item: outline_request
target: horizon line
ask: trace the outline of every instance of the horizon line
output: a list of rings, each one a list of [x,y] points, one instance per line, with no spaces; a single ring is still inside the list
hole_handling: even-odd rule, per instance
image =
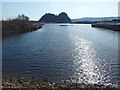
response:
[[[95,16],[91,17],[87,17],[75,18],[70,18],[72,21],[72,19],[76,19],[89,18],[105,18],[114,17],[118,17],[119,19],[119,16],[108,16],[102,17],[104,16],[98,17],[93,17]],[[10,18],[4,19],[2,17],[2,20],[14,19],[16,18],[11,17],[13,18],[8,17]],[[31,21],[39,21],[39,19],[28,19]],[[20,15],[21,15],[21,14],[20,13]],[[17,16],[16,15],[16,17],[17,17]],[[0,19],[0,21],[1,21],[1,20]]]

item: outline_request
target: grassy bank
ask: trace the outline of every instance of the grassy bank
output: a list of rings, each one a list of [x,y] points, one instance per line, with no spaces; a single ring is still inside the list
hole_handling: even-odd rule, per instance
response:
[[[116,24],[108,23],[95,23],[97,24],[92,24],[92,28],[93,27],[101,28],[108,29],[115,31],[120,31],[120,24]]]
[[[4,20],[0,21],[2,22],[2,33],[3,37],[5,35],[17,34],[20,33],[28,32],[36,30],[40,28],[42,28],[43,23],[42,25],[40,22],[36,21],[29,21],[29,17],[26,16],[22,14],[23,15],[18,15],[18,17],[14,19]]]
[[[39,81],[35,81],[31,79],[26,79],[22,77],[23,78],[15,79],[16,78],[10,79],[4,79],[2,83],[2,90],[120,90],[120,88],[116,88],[111,86],[107,86],[95,84],[83,84],[73,83],[67,82],[57,83],[49,82],[46,80]]]
[[[16,34],[21,33],[28,32],[36,30],[40,28],[42,28],[42,24],[28,21],[20,20],[11,20],[7,21],[2,21],[2,35],[4,36],[5,35]]]

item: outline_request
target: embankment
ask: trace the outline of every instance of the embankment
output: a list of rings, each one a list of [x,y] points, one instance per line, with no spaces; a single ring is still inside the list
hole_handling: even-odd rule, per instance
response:
[[[97,24],[93,24],[90,26],[94,27],[107,29],[115,31],[120,31],[120,24],[115,24],[103,23],[95,23]]]
[[[2,21],[2,35],[4,36],[14,34],[24,33],[27,32],[34,31],[40,28],[42,28],[43,24],[42,24],[38,22],[37,23],[35,22],[20,20],[13,20],[9,21]]]

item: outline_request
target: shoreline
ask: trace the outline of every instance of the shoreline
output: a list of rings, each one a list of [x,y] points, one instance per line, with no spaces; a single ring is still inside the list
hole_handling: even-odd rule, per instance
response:
[[[21,20],[17,21],[2,21],[2,36],[7,36],[11,35],[24,33],[29,32],[35,31],[41,28],[43,27],[41,26],[45,25],[39,22],[23,21],[19,21]]]
[[[22,89],[28,90],[26,89],[31,90],[31,89],[35,90],[33,89],[37,90],[35,89],[44,90],[120,90],[120,88],[115,87],[108,85],[109,86],[105,85],[107,86],[100,84],[91,84],[77,83],[73,83],[65,81],[63,82],[56,83],[45,80],[36,81],[28,77],[28,78],[21,77],[19,78],[12,77],[11,79],[5,78],[2,80],[2,90],[24,90]]]
[[[120,31],[120,24],[108,23],[98,23],[94,24],[91,24],[91,27],[96,27],[94,28],[98,27],[96,28],[102,28],[115,31]]]

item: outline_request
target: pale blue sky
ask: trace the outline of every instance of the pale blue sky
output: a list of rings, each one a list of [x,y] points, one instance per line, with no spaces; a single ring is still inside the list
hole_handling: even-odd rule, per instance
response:
[[[41,16],[45,14],[46,13],[52,13],[57,15],[62,12],[66,12],[71,19],[77,18],[88,17],[102,17],[117,16],[118,14],[118,3],[116,2],[3,2],[2,5],[2,18],[5,19],[6,19],[10,17],[10,18],[14,18],[19,14],[24,14],[28,16],[31,20],[39,20]]]

